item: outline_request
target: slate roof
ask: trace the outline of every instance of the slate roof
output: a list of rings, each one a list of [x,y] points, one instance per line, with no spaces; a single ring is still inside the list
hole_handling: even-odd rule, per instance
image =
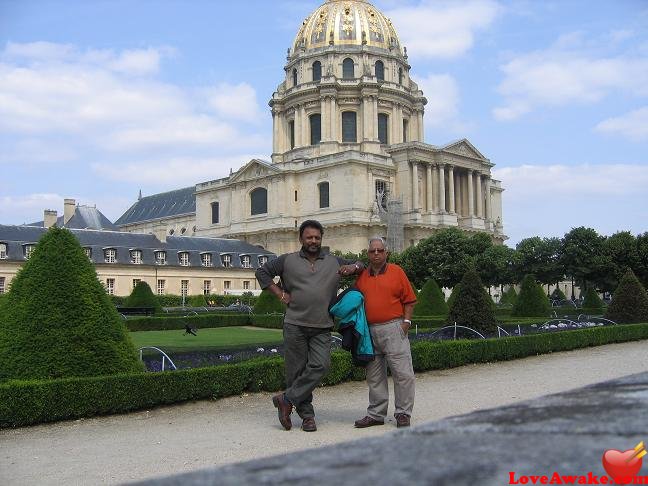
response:
[[[58,216],[56,224],[59,227],[65,227],[69,229],[82,229],[105,230],[109,230],[118,231],[118,228],[100,211],[96,207],[84,206],[79,205],[75,207],[75,212],[66,225],[63,223],[64,219],[64,215]],[[35,226],[44,227],[44,222],[40,221],[39,222],[33,223],[29,226]]]
[[[270,259],[276,257],[273,253],[240,240],[199,237],[168,237],[166,243],[160,241],[153,234],[87,230],[83,229],[70,229],[84,248],[90,248],[92,263],[112,265],[104,262],[104,249],[116,249],[116,264],[137,265],[131,263],[130,250],[142,250],[142,265],[155,265],[155,251],[161,250],[166,251],[166,266],[180,267],[178,254],[184,251],[189,253],[190,267],[201,267],[201,253],[212,253],[212,267],[217,268],[224,268],[220,256],[224,254],[231,254],[231,268],[243,268],[240,257],[249,254],[251,267],[255,269],[259,267],[259,256],[266,256]],[[46,232],[45,228],[36,226],[0,225],[0,243],[7,244],[8,256],[6,261],[24,261],[23,248],[24,244],[36,244],[42,235]]]
[[[196,214],[196,209],[195,190],[195,186],[192,186],[163,193],[156,194],[149,196],[143,197],[130,207],[115,223],[116,226],[121,226],[177,216]]]

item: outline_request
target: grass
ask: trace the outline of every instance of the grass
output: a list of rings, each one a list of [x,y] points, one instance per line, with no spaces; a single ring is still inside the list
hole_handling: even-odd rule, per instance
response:
[[[157,347],[167,351],[201,351],[227,349],[233,349],[251,346],[277,344],[283,342],[282,330],[245,327],[226,327],[224,328],[207,328],[197,330],[197,336],[185,335],[183,330],[149,331],[131,332],[130,336],[136,347],[151,346]]]

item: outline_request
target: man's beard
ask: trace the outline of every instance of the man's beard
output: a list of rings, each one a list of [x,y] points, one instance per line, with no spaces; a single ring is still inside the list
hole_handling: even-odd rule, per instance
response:
[[[321,249],[321,245],[308,245],[304,244],[302,247],[303,251],[307,253],[315,254],[319,253]]]

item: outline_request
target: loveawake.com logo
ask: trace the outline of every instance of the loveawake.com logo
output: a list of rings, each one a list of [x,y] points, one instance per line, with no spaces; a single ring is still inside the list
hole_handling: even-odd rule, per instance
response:
[[[622,452],[614,449],[609,449],[605,451],[601,459],[603,467],[609,476],[599,476],[589,472],[581,475],[563,474],[554,471],[551,475],[519,475],[513,471],[509,472],[509,485],[564,484],[648,484],[648,476],[639,475],[642,465],[642,459],[647,453],[643,441],[633,448]]]

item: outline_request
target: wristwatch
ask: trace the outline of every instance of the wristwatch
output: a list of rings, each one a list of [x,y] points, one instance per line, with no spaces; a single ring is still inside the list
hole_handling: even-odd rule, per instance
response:
[[[411,326],[412,322],[410,319],[404,319],[403,322],[405,323],[409,323]]]

